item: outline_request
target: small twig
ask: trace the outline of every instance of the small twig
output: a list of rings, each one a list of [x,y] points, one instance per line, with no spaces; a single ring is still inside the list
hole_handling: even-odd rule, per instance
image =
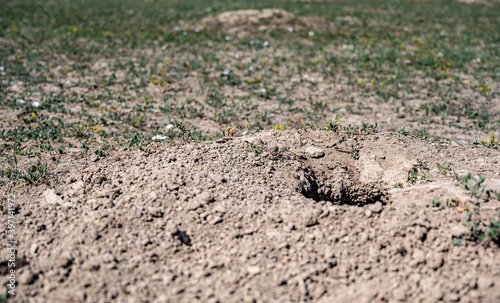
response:
[[[304,163],[307,162],[307,159],[303,159],[303,157],[296,154],[288,149],[285,150],[285,151],[291,154],[296,158],[294,159],[302,163],[303,161]]]
[[[461,181],[461,179],[458,174],[457,174],[453,168],[452,167],[452,171],[458,183],[459,182]]]
[[[86,194],[86,183],[84,179],[84,175],[82,174],[83,189],[83,194]]]
[[[268,151],[272,156],[276,156],[276,154],[272,151],[270,146],[270,142],[268,142]]]

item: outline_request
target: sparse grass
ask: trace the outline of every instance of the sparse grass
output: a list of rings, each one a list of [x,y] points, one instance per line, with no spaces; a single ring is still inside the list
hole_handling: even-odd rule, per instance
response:
[[[486,234],[494,241],[498,244],[500,245],[500,220],[491,219],[490,222],[490,224],[486,231]],[[499,215],[500,217],[500,210],[498,210]]]
[[[477,175],[475,178],[470,172],[458,179],[458,185],[469,191],[471,199],[462,207],[467,212],[463,222],[464,225],[468,226],[469,230],[467,233],[462,236],[459,242],[463,242],[465,240],[473,241],[484,240],[488,237],[493,241],[500,245],[499,233],[500,229],[499,221],[500,219],[500,209],[496,209],[499,215],[498,219],[492,218],[488,224],[482,215],[482,208],[483,204],[492,198],[495,199],[499,199],[500,197],[499,193],[493,190],[487,189],[484,184],[485,180],[482,175]]]
[[[438,163],[437,162],[437,167],[439,171],[443,174],[445,174],[449,171],[451,171],[451,163],[446,161],[446,163],[445,161],[442,165]]]
[[[155,135],[164,135],[168,142],[218,139],[221,131],[237,124],[253,131],[276,128],[312,128],[346,132],[351,155],[356,159],[360,156],[357,136],[387,128],[386,120],[391,120],[399,126],[398,137],[413,136],[426,140],[440,142],[456,138],[497,149],[500,141],[496,131],[500,125],[499,113],[491,110],[493,103],[498,100],[499,26],[494,8],[472,5],[457,5],[452,0],[395,2],[372,0],[361,3],[354,1],[313,2],[260,0],[256,1],[220,1],[196,0],[168,2],[58,0],[54,2],[22,0],[4,3],[0,15],[0,114],[5,117],[0,123],[0,141],[15,145],[27,155],[28,146],[36,143],[45,155],[65,146],[74,146],[103,157],[116,148],[145,148]],[[229,34],[221,28],[188,27],[185,22],[215,15],[224,11],[250,8],[281,8],[300,16],[314,17],[330,23],[331,27],[286,29],[278,28]],[[374,116],[388,105],[390,111],[381,113],[389,119],[369,121],[361,126],[342,126],[337,119],[323,121],[332,117]],[[402,127],[410,120],[419,125],[414,131]],[[177,126],[174,132],[166,131],[165,126],[171,122]],[[3,175],[18,176],[14,171],[7,173]]]
[[[442,207],[442,205],[440,201],[438,199],[436,195],[431,202],[431,204],[435,207]]]
[[[417,159],[415,165],[414,163],[413,167],[408,170],[407,175],[407,180],[406,180],[408,184],[413,184],[417,182],[419,180],[427,180],[431,178],[430,172],[429,169],[428,164],[419,159]]]
[[[12,167],[10,167],[0,170],[0,177],[6,177],[11,180],[22,180],[30,184],[37,182],[44,178],[47,173],[48,169],[48,165],[42,162],[41,158],[39,157],[36,164],[28,164],[28,169],[21,169],[17,167],[17,161],[15,157],[11,162]]]
[[[264,147],[261,145],[257,145],[253,143],[250,143],[250,146],[253,151],[257,154],[261,154],[263,151]]]

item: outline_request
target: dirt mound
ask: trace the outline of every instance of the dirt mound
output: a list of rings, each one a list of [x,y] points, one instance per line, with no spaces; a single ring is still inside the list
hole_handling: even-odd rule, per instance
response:
[[[457,0],[462,3],[473,4],[478,4],[488,6],[492,6],[492,1],[484,0]]]
[[[465,214],[458,211],[470,197],[467,191],[456,185],[452,176],[440,174],[435,164],[451,160],[457,173],[480,170],[486,178],[488,188],[500,188],[500,152],[486,148],[443,145],[380,133],[341,140],[343,136],[330,132],[277,131],[205,143],[154,144],[149,152],[122,151],[104,158],[78,158],[77,151],[67,154],[45,183],[35,186],[11,185],[2,187],[2,197],[15,192],[19,213],[19,257],[26,261],[19,271],[18,291],[27,302],[44,302],[57,300],[99,302],[120,301],[148,302],[287,301],[358,302],[407,300],[412,301],[494,301],[500,299],[499,247],[491,242],[455,246],[451,243],[469,229],[460,222]],[[407,184],[408,168],[428,163],[430,177],[416,179],[413,185]],[[455,207],[436,207],[430,202],[435,195],[444,203],[448,197]],[[500,204],[492,200],[484,205],[484,215],[493,212]],[[397,183],[404,183],[404,188],[394,188]],[[349,148],[357,144],[356,153]]]
[[[216,16],[210,16],[194,22],[187,22],[182,24],[181,27],[212,30],[219,29],[231,34],[238,33],[236,34],[252,33],[256,31],[264,31],[270,29],[296,30],[301,29],[316,30],[333,28],[333,25],[321,19],[310,17],[297,16],[287,11],[280,9],[269,9],[257,10],[251,9],[247,10],[226,11]]]

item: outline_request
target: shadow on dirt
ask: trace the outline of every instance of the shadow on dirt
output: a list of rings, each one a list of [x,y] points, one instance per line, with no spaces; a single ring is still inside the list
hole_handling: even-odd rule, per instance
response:
[[[318,201],[328,201],[338,205],[354,205],[361,206],[367,204],[378,202],[387,203],[387,192],[377,183],[364,184],[360,182],[348,172],[347,167],[337,167],[332,170],[315,171],[310,167],[303,167],[299,179],[299,192],[306,197]]]

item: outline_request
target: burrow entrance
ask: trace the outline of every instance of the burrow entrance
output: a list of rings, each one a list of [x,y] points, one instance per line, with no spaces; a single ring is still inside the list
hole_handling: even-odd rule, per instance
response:
[[[297,172],[297,176],[299,180],[298,191],[307,198],[311,198],[317,201],[329,201],[334,204],[343,205],[354,205],[361,206],[367,204],[374,203],[379,201],[385,203],[387,199],[387,193],[379,183],[361,183],[356,177],[355,172],[350,172],[347,166],[337,166],[333,168],[322,170],[314,170],[308,166],[303,166]]]

